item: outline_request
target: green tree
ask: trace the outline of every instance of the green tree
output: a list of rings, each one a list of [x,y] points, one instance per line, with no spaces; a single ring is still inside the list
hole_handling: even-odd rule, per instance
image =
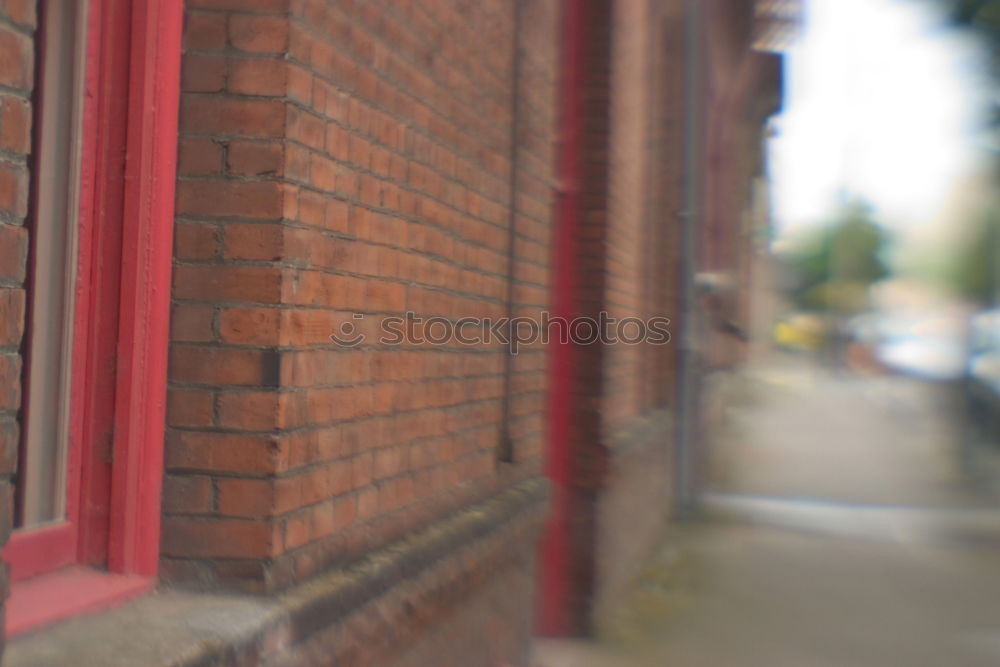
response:
[[[980,219],[970,242],[960,249],[953,264],[946,273],[950,287],[964,297],[986,305],[996,305],[1000,300],[1000,269],[997,265],[1000,257],[1000,209],[995,208]],[[988,147],[994,151],[994,158],[1000,143],[1000,0],[935,0],[943,5],[951,24],[972,31],[984,46],[989,62],[990,87],[992,92],[990,106],[989,128],[992,136]],[[995,168],[1000,168],[998,159]]]
[[[888,239],[885,230],[873,221],[870,208],[861,203],[853,203],[846,206],[829,224],[819,227],[814,234],[785,254],[783,259],[797,279],[791,297],[799,307],[811,310],[831,311],[844,314],[863,311],[869,307],[868,292],[871,285],[889,274],[883,256]]]
[[[950,274],[950,282],[954,290],[961,296],[984,305],[996,304],[1000,293],[1000,263],[996,262],[1000,254],[1000,211],[995,209],[983,216],[970,240],[957,252]]]

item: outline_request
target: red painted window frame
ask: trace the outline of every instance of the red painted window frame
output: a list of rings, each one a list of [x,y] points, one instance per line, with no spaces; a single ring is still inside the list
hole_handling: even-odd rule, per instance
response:
[[[57,525],[14,532],[3,553],[11,568],[11,594],[5,614],[8,637],[68,615],[111,605],[152,588],[158,565],[170,288],[183,0],[92,0],[88,15],[81,175],[79,261],[76,285],[67,484],[67,521]]]

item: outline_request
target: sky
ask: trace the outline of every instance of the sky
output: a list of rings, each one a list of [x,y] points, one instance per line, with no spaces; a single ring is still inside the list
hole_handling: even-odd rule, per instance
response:
[[[779,236],[826,219],[846,193],[870,201],[882,221],[894,228],[925,225],[936,217],[957,184],[982,168],[980,93],[981,56],[967,35],[945,28],[929,0],[806,0],[806,22],[801,40],[786,57],[785,111],[773,120],[776,133],[769,146],[775,221]]]

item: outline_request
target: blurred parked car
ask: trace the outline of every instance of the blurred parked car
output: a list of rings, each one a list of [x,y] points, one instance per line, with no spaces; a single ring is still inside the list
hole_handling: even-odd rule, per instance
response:
[[[968,357],[966,341],[959,319],[937,315],[887,315],[882,316],[877,325],[877,340],[875,344],[875,356],[885,368],[898,373],[926,380],[941,382],[959,382],[966,376]]]
[[[967,425],[979,439],[985,439],[991,442],[1000,442],[1000,309],[981,312],[971,318],[969,328],[969,351],[964,391]]]

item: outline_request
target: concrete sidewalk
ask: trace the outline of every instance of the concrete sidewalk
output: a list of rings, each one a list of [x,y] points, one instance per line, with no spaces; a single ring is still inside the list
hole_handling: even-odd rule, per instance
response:
[[[718,429],[722,435],[709,444],[711,463],[708,491],[757,496],[821,500],[860,505],[868,504],[919,507],[961,507],[998,506],[1000,498],[986,489],[972,486],[966,474],[957,392],[945,384],[930,383],[897,376],[866,377],[848,373],[836,373],[802,362],[781,357],[767,364],[752,367],[734,378],[724,424]]]
[[[994,551],[833,538],[768,527],[718,523],[690,526],[671,535],[662,553],[644,575],[628,605],[624,605],[600,642],[539,642],[535,665],[542,667],[676,666],[681,667],[939,667],[994,667],[1000,663],[1000,565]]]
[[[1000,664],[1000,517],[993,491],[968,481],[955,437],[956,424],[943,389],[900,378],[866,378],[830,373],[802,364],[782,362],[750,370],[742,379],[719,441],[714,444],[709,495],[700,521],[673,528],[629,599],[608,623],[599,642],[538,642],[534,663],[539,667],[669,666],[686,667],[995,667]]]

